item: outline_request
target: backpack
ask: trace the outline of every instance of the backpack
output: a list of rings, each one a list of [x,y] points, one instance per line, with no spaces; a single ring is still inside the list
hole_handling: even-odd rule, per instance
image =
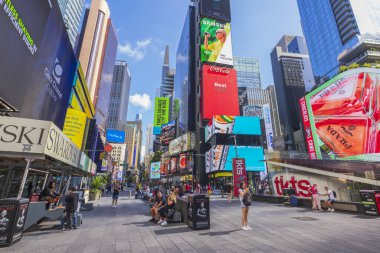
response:
[[[243,202],[245,206],[250,206],[251,204],[251,200],[252,202],[251,197],[251,195],[249,194],[245,194],[243,197]]]
[[[337,197],[337,195],[335,191],[332,191],[335,198]]]

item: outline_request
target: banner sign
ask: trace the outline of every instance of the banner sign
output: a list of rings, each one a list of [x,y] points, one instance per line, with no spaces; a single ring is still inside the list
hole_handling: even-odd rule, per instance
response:
[[[264,104],[262,108],[263,108],[263,115],[265,126],[266,137],[267,145],[268,150],[271,151],[273,150],[273,131],[271,115],[270,106],[269,104]]]
[[[191,132],[189,132],[173,140],[169,143],[169,155],[174,155],[188,151],[193,150],[195,150],[195,133]]]
[[[169,121],[170,103],[170,101],[168,97],[156,97],[155,100],[154,117],[154,121],[153,125],[154,129],[154,134],[157,135],[161,134],[161,126]]]
[[[300,100],[300,104],[309,154],[311,159],[327,157],[331,159],[361,160],[370,161],[380,161],[380,133],[379,129],[380,119],[380,105],[379,100],[380,88],[379,84],[380,80],[380,70],[372,68],[357,68],[342,73],[312,91]]]
[[[231,33],[230,23],[222,22],[212,19],[206,18],[202,18],[200,23],[201,39],[201,46],[200,50],[201,56],[201,62],[207,62],[223,64],[233,66],[232,46]]]
[[[107,129],[106,136],[106,140],[111,143],[124,143],[125,141],[125,132],[123,131]]]
[[[171,140],[175,138],[176,134],[176,122],[175,120],[162,125],[161,128],[160,141],[161,145],[167,146]]]
[[[238,197],[239,195],[239,191],[240,183],[244,182],[248,185],[246,169],[245,164],[245,159],[241,158],[234,158],[233,161],[233,173],[234,189],[234,193],[235,197]]]
[[[66,117],[63,130],[63,133],[73,141],[79,149],[81,149],[84,135],[86,127],[87,118],[85,113],[69,108],[67,110]]]
[[[150,172],[150,179],[160,179],[160,175],[161,163],[159,162],[155,162],[157,163],[151,163]]]

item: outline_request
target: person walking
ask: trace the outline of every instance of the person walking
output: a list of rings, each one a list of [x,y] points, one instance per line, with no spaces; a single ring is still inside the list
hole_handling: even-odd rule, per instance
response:
[[[315,210],[322,211],[321,207],[320,198],[317,187],[317,185],[315,184],[310,187],[309,192],[311,193],[312,199],[312,209]]]
[[[248,226],[248,214],[250,202],[251,195],[250,194],[249,188],[245,182],[241,182],[243,183],[240,183],[239,196],[241,205],[242,215],[241,229],[244,230],[251,230],[252,228]]]
[[[336,197],[334,193],[335,192],[331,190],[327,187],[329,186],[325,186],[324,188],[326,192],[326,193],[322,195],[324,196],[328,195],[328,199],[326,203],[326,204],[328,208],[327,212],[328,211],[335,212],[335,210],[333,206],[336,201]]]
[[[231,204],[232,194],[232,186],[229,182],[227,185],[226,183],[225,190],[225,191],[227,195],[227,201],[230,205]]]
[[[62,226],[62,231],[64,231],[67,229],[71,231],[73,228],[73,219],[74,213],[76,209],[76,198],[74,194],[75,188],[71,187],[69,189],[69,194],[66,196],[65,201],[64,220]],[[65,223],[67,224],[65,227]]]
[[[117,207],[117,204],[120,191],[120,188],[119,184],[115,184],[113,191],[112,198],[112,205],[113,207]]]

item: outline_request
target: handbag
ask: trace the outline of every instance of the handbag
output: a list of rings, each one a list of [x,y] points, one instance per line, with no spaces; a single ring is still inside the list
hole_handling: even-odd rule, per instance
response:
[[[173,218],[175,213],[175,209],[171,209],[171,208],[167,210],[167,218],[172,219]]]
[[[251,200],[252,202],[251,197],[251,195],[248,193],[244,195],[243,198],[243,202],[245,206],[250,206],[251,204]]]

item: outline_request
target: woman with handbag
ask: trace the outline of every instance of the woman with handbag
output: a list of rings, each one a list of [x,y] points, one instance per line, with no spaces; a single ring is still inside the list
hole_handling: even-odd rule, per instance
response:
[[[167,204],[164,208],[160,214],[161,214],[161,219],[163,219],[163,221],[161,224],[162,226],[166,226],[167,224],[167,220],[168,218],[171,219],[174,217],[175,211],[174,206],[175,208],[176,200],[176,195],[174,186],[173,186],[170,191],[170,193],[168,199]]]
[[[249,189],[249,188],[245,182],[241,182],[243,183],[240,183],[239,196],[241,204],[242,214],[242,218],[241,229],[244,230],[251,230],[252,228],[248,226],[248,220],[247,216],[248,216],[249,207],[251,204],[251,195]]]

